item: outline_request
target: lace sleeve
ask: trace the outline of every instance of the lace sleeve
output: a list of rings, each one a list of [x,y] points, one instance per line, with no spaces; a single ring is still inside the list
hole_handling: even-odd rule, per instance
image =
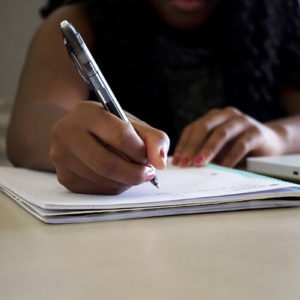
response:
[[[50,14],[56,9],[61,6],[70,4],[84,2],[81,0],[48,0],[46,4],[40,9],[40,15],[44,18],[45,18]]]
[[[282,67],[282,82],[284,87],[289,87],[293,88],[300,89],[300,9],[299,2],[295,0],[294,4],[295,6],[289,10],[290,12],[286,21],[286,27],[282,45],[281,55]]]

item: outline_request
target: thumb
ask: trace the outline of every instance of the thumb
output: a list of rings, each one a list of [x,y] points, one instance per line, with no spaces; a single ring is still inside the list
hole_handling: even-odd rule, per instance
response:
[[[167,164],[167,155],[169,148],[170,142],[169,138],[166,133],[160,130],[154,128],[147,124],[143,122],[140,122],[133,124],[135,129],[140,137],[144,142],[146,146],[147,156],[149,163],[153,165],[157,169],[161,170],[165,168]]]

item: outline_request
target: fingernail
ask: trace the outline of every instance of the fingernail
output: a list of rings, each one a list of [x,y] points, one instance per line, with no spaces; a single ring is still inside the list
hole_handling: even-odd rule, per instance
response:
[[[164,160],[166,156],[165,150],[162,148],[161,147],[160,154],[160,158],[161,156]]]
[[[144,163],[144,166],[149,167],[151,167],[151,165],[148,161],[145,165]]]
[[[179,162],[179,165],[182,166],[187,166],[189,162],[189,158],[187,157],[182,157]]]
[[[180,156],[176,155],[173,156],[172,164],[174,165],[178,165],[178,164],[180,160]]]
[[[198,166],[202,165],[205,159],[204,155],[199,155],[195,158],[194,163],[194,165]]]
[[[167,152],[164,148],[161,148],[160,152],[160,156],[163,160],[165,166],[167,166],[168,161],[168,157]]]
[[[152,171],[151,174],[150,174],[146,177],[145,182],[149,182],[150,181],[154,178],[155,175]]]

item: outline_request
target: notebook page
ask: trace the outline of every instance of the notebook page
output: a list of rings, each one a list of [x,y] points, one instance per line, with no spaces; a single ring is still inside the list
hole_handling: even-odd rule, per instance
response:
[[[18,168],[0,168],[0,184],[23,199],[39,207],[46,209],[107,209],[120,208],[141,207],[185,203],[188,198],[190,203],[197,202],[210,197],[210,203],[218,203],[222,202],[220,197],[231,195],[247,194],[249,200],[249,194],[257,192],[268,191],[272,196],[272,191],[276,189],[274,194],[278,194],[278,189],[293,187],[298,187],[298,185],[291,183],[258,176],[254,176],[249,173],[232,171],[233,170],[210,165],[200,168],[179,168],[171,166],[166,170],[157,172],[160,188],[158,190],[149,183],[145,183],[134,187],[120,195],[116,196],[107,196],[76,194],[70,192],[57,182],[55,174],[41,172]],[[256,199],[254,194],[252,199]]]

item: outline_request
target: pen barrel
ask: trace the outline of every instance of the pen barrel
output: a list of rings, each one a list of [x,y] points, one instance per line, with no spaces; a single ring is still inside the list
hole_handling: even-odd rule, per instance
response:
[[[102,73],[89,50],[80,35],[72,25],[72,24],[65,20],[66,21],[61,22],[61,29],[64,40],[65,45],[68,52],[75,68],[81,77],[95,93],[98,99],[105,109],[125,122],[131,124],[129,120],[124,112],[105,79]],[[157,177],[155,176],[150,182],[157,187],[158,187]],[[114,151],[122,157],[125,157],[120,152],[115,150],[111,148],[112,151]],[[150,167],[155,171],[154,170],[153,166]]]
[[[92,73],[92,76],[88,77],[88,81],[89,80],[98,99],[103,105],[105,109],[113,114],[125,122],[130,124],[130,122],[122,109],[114,95],[110,89],[103,76],[100,72]]]
[[[112,101],[105,103],[106,109],[113,114],[118,117],[122,120],[127,123],[130,123],[124,112],[120,110],[119,109]]]

